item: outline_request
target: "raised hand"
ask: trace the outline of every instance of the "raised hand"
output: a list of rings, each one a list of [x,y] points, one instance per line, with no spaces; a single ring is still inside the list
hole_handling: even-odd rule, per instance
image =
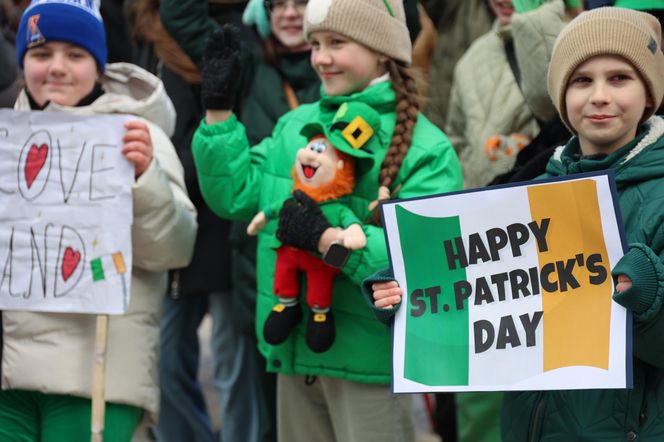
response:
[[[224,25],[221,30],[214,31],[206,42],[203,59],[201,94],[204,109],[219,110],[230,110],[233,106],[240,81],[242,68],[239,30],[231,25]]]

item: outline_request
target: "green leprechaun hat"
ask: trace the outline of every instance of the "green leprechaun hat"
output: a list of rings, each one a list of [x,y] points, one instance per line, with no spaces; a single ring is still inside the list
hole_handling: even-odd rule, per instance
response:
[[[317,135],[324,135],[335,148],[357,158],[365,158],[372,159],[375,152],[375,143],[379,142],[378,134],[381,122],[379,114],[367,104],[359,102],[346,102],[341,105],[329,125],[318,122],[308,123],[301,129],[300,134],[310,139]]]

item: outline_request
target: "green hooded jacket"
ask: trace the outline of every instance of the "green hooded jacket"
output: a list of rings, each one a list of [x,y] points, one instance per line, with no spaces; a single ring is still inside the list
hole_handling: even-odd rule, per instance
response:
[[[303,105],[283,116],[276,125],[272,135],[250,149],[245,130],[234,115],[224,122],[211,125],[202,122],[193,140],[192,147],[203,194],[210,208],[221,217],[248,221],[260,210],[272,202],[286,198],[292,191],[291,172],[297,150],[308,141],[299,132],[305,124],[315,121],[329,121],[343,102],[354,100],[366,103],[376,110],[381,116],[380,142],[373,158],[356,162],[356,183],[353,194],[349,196],[349,205],[360,219],[367,220],[371,215],[367,205],[378,196],[378,176],[395,124],[395,91],[387,80],[350,96],[323,97],[319,102]],[[363,228],[367,239],[367,247],[354,251],[335,282],[333,306],[337,332],[335,343],[328,352],[313,353],[304,342],[304,322],[298,326],[286,342],[278,346],[270,346],[263,341],[262,332],[264,321],[277,300],[272,289],[274,272],[277,222],[272,220],[260,233],[257,255],[258,287],[256,326],[260,350],[268,360],[268,370],[285,374],[322,375],[368,383],[389,383],[391,376],[390,332],[375,318],[363,299],[360,290],[361,281],[379,269],[387,267],[388,261],[383,228],[365,224]],[[420,114],[411,145],[393,186],[401,185],[398,197],[405,198],[461,189],[461,169],[454,150],[445,135]]]
[[[592,171],[612,170],[615,175],[620,209],[630,249],[613,270],[613,275],[625,274],[633,281],[633,286],[620,294],[614,293],[614,300],[633,309],[633,389],[515,392],[505,393],[501,426],[504,442],[545,441],[593,441],[612,442],[636,440],[646,442],[664,441],[664,315],[661,308],[664,291],[664,144],[664,118],[653,117],[640,127],[635,140],[602,159],[578,159],[579,145],[576,136],[565,147],[557,149],[547,166],[547,176],[563,176]],[[588,320],[592,321],[592,312],[588,312]]]

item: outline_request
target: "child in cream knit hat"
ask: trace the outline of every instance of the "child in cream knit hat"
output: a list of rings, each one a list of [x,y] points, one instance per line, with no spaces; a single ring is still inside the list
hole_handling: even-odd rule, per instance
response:
[[[547,166],[547,176],[552,177],[610,169],[615,177],[620,207],[629,249],[612,270],[615,287],[613,300],[628,309],[633,319],[633,355],[629,355],[633,369],[633,390],[584,390],[505,393],[501,426],[503,441],[544,440],[627,440],[660,441],[664,436],[664,351],[664,313],[662,307],[664,296],[664,205],[664,119],[653,115],[664,97],[664,55],[660,49],[661,35],[660,23],[652,16],[643,12],[613,7],[605,7],[582,13],[567,26],[558,37],[552,55],[548,78],[549,93],[564,122],[575,135],[566,145],[557,149]],[[592,312],[587,312],[588,323],[592,326]]]
[[[344,117],[351,103],[364,103],[379,115],[380,123],[370,154],[356,161],[354,190],[347,198],[367,239],[366,247],[353,251],[334,279],[332,305],[318,305],[302,311],[303,302],[281,302],[275,295],[276,250],[291,246],[320,257],[335,243],[347,240],[350,227],[335,230],[314,202],[305,194],[298,204],[283,205],[278,218],[269,222],[258,236],[256,318],[258,330],[272,329],[265,324],[289,325],[292,330],[283,342],[267,338],[271,333],[259,333],[258,347],[267,360],[267,371],[277,372],[277,439],[290,442],[379,440],[384,442],[411,441],[415,439],[409,396],[391,394],[391,338],[389,330],[374,318],[361,295],[360,282],[388,264],[387,251],[376,201],[395,197],[404,198],[457,190],[461,188],[461,170],[455,151],[446,136],[420,113],[416,84],[408,68],[411,61],[411,47],[402,0],[308,0],[303,21],[303,32],[311,48],[311,64],[321,81],[321,101],[300,106],[281,117],[272,134],[250,149],[244,127],[233,114],[234,97],[243,74],[240,45],[230,29],[212,35],[205,52],[201,91],[206,114],[193,139],[192,148],[202,193],[213,211],[223,217],[250,220],[260,206],[287,198],[292,192],[291,168],[299,146],[307,144],[301,131],[304,124],[316,122],[327,124]],[[309,324],[313,330],[334,324],[335,339],[327,351],[315,352],[305,343]],[[355,138],[364,133],[366,114],[347,130]],[[296,287],[297,299],[306,299],[305,287]],[[293,11],[294,2],[282,3]]]

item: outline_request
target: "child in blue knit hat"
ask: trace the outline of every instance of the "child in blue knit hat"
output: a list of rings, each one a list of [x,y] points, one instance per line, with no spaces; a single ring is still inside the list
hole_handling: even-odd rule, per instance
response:
[[[34,0],[23,13],[16,40],[17,59],[24,72],[25,86],[14,105],[17,111],[43,111],[85,115],[118,113],[137,115],[136,119],[126,122],[122,153],[135,167],[135,181],[132,188],[133,199],[131,299],[126,314],[109,317],[105,383],[106,421],[105,440],[129,442],[143,415],[156,415],[159,401],[156,373],[160,312],[167,281],[167,269],[187,266],[196,234],[196,211],[186,193],[182,167],[169,137],[175,126],[175,111],[159,79],[136,66],[126,63],[108,64],[105,32],[97,1],[53,0]],[[96,315],[15,311],[3,311],[2,316],[2,383],[0,393],[0,441],[89,441],[91,433],[91,397]]]

